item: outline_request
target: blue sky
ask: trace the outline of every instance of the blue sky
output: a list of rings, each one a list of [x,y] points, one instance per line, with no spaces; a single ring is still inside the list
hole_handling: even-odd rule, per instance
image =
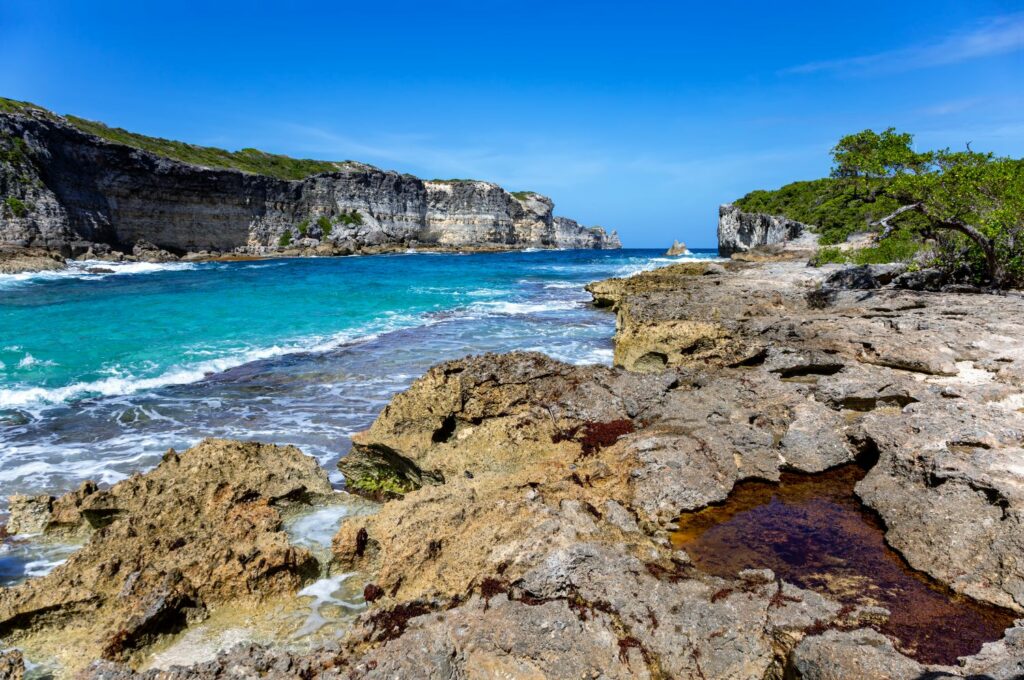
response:
[[[554,197],[557,213],[619,229],[626,246],[665,246],[677,237],[697,247],[714,245],[717,205],[750,191],[826,174],[829,149],[846,132],[892,125],[916,133],[920,147],[953,146],[1024,156],[1024,1],[826,2],[603,3],[515,2],[262,2],[158,3],[86,1],[6,0],[0,6],[0,94],[145,133],[234,149],[250,146],[295,156],[363,161],[428,178],[472,177],[499,182],[511,190],[536,190]]]

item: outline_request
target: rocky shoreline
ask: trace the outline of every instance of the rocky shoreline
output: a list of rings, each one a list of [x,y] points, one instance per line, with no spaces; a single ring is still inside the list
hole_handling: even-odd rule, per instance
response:
[[[341,464],[349,489],[379,501],[377,511],[344,520],[334,538],[330,556],[319,561],[281,534],[281,508],[331,493],[322,469],[294,448],[210,440],[106,491],[89,484],[61,498],[12,498],[9,525],[19,531],[85,538],[84,548],[49,575],[0,592],[0,633],[6,646],[64,659],[66,671],[88,678],[356,677],[857,678],[1021,677],[1024,661],[1024,298],[897,288],[893,271],[808,268],[801,259],[766,262],[687,263],[590,285],[595,303],[616,313],[615,368],[567,365],[536,353],[478,356],[440,364],[391,401]],[[784,472],[817,473],[851,463],[866,468],[855,494],[884,522],[886,540],[913,568],[955,591],[1019,618],[1006,633],[950,666],[921,662],[908,642],[886,637],[871,627],[889,612],[873,606],[844,606],[813,589],[798,588],[765,569],[748,569],[726,578],[705,573],[670,540],[679,514],[724,502],[741,480],[778,480]],[[218,609],[295,592],[318,572],[357,574],[367,606],[342,636],[304,651],[247,644],[186,668],[140,670],[153,648]],[[0,665],[16,678],[20,655],[0,653]]]

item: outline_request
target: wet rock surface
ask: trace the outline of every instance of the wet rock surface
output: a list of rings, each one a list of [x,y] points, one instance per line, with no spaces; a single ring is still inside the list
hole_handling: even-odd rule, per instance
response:
[[[354,453],[342,466],[351,486],[385,501],[373,515],[346,518],[332,541],[332,571],[358,574],[369,607],[335,644],[300,653],[248,645],[186,669],[146,672],[149,678],[294,677],[490,677],[825,678],[1014,676],[1024,662],[1024,628],[991,629],[981,650],[965,659],[913,660],[896,635],[878,623],[889,616],[871,601],[849,606],[842,588],[817,592],[782,569],[713,569],[671,542],[678,514],[725,501],[738,485],[778,481],[794,471],[815,474],[856,461],[870,470],[854,489],[884,523],[885,539],[914,567],[959,593],[1024,615],[1020,594],[1021,427],[1024,405],[1024,302],[1020,297],[919,292],[887,287],[832,290],[824,307],[812,295],[837,268],[810,269],[801,262],[730,263],[687,264],[590,286],[596,301],[617,313],[616,369],[569,366],[532,353],[475,357],[438,366],[391,403],[369,430],[357,436]],[[50,520],[94,508],[83,493],[20,515],[59,532],[76,523]],[[133,678],[139,675],[113,657],[92,666],[85,678]]]
[[[326,475],[314,459],[304,456],[296,448],[208,439],[183,453],[168,451],[159,467],[101,491],[89,483],[61,498],[22,499],[11,506],[11,524],[38,529],[50,536],[87,535],[86,545],[48,575],[0,591],[0,634],[7,643],[60,659],[69,669],[95,658],[129,660],[162,637],[204,618],[208,610],[225,602],[295,590],[317,572],[316,560],[307,550],[290,545],[281,527],[280,506],[332,491]]]
[[[41,249],[23,248],[0,248],[0,273],[5,275],[31,273],[45,271],[58,271],[66,268],[65,259]]]

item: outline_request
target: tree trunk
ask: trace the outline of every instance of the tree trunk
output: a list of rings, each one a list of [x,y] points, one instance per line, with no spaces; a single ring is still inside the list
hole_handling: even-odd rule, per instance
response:
[[[931,214],[922,202],[902,206],[887,216],[878,220],[873,224],[884,227],[883,231],[878,235],[878,241],[887,237],[898,227],[891,221],[903,214],[912,211],[920,213],[930,220],[932,229],[943,229],[958,232],[966,236],[980,248],[985,256],[987,273],[994,287],[1001,287],[1003,280],[1003,274],[993,240],[986,236],[974,227],[959,220],[946,220],[938,218]]]

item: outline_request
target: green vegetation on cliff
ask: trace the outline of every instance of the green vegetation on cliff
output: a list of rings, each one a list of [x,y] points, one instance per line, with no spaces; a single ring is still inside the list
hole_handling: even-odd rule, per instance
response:
[[[821,242],[826,245],[840,243],[853,233],[874,230],[870,223],[887,214],[897,205],[891,200],[872,201],[864,194],[855,190],[837,178],[824,178],[816,180],[793,182],[773,191],[759,190],[751,192],[734,203],[742,210],[783,216],[815,227],[819,234]]]
[[[188,163],[207,167],[231,169],[283,179],[298,180],[319,173],[336,172],[345,168],[345,163],[292,158],[284,155],[271,154],[252,148],[248,148],[233,152],[213,147],[199,146],[177,141],[146,136],[69,115],[64,118],[80,130],[107,140],[141,149],[157,155]]]
[[[816,266],[831,263],[848,263],[857,265],[878,264],[897,262],[910,262],[924,247],[922,241],[914,234],[906,229],[901,231],[871,246],[850,250],[843,250],[835,246],[827,246],[820,248],[812,262]]]
[[[26,102],[0,98],[0,112],[11,113],[36,112],[54,120],[61,120],[82,131],[109,141],[141,149],[156,155],[191,164],[212,168],[230,169],[290,180],[300,180],[315,174],[340,171],[357,164],[351,161],[338,162],[293,158],[283,155],[267,153],[256,149],[248,148],[233,152],[218,148],[201,146],[134,133],[120,128],[112,128],[102,123],[88,120],[71,115],[59,116],[39,106]]]
[[[8,197],[4,200],[4,204],[13,216],[19,218],[24,217],[31,211],[32,206],[15,197]]]
[[[337,220],[339,223],[351,226],[363,225],[363,218],[361,213],[357,209],[353,209],[350,211],[342,211]]]

